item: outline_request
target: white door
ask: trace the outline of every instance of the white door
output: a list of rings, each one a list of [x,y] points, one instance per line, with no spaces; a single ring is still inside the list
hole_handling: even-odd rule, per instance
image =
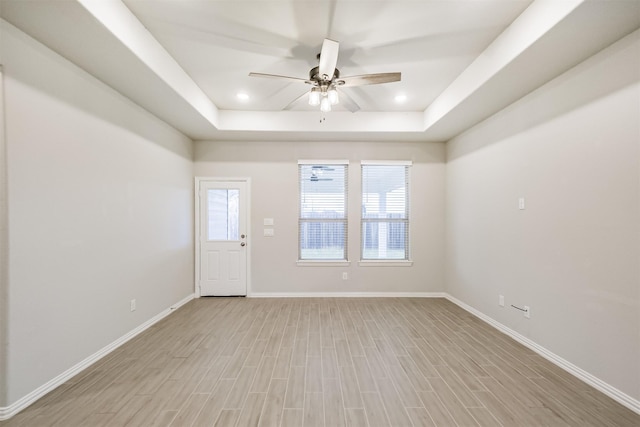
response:
[[[248,181],[218,181],[200,180],[199,185],[199,267],[198,276],[201,296],[244,296],[247,292],[247,270],[248,238],[247,234],[248,188]]]

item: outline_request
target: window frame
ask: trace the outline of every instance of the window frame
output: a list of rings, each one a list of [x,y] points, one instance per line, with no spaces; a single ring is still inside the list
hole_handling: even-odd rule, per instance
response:
[[[364,171],[364,166],[401,166],[405,167],[406,185],[405,192],[406,218],[390,221],[387,219],[378,220],[364,217],[362,209],[360,211],[360,255],[359,266],[411,266],[413,263],[412,258],[411,241],[411,169],[413,165],[412,161],[400,161],[396,160],[392,161],[382,160],[361,160],[360,181],[360,197],[361,205],[364,205],[364,192],[365,188]],[[384,221],[401,223],[405,224],[406,231],[405,234],[406,238],[405,247],[405,258],[400,259],[388,258],[373,259],[375,258],[364,258],[365,233],[363,232],[365,223],[369,223],[386,222]]]
[[[349,219],[349,212],[348,208],[349,202],[349,160],[298,160],[298,207],[297,260],[296,264],[299,266],[344,266],[350,264],[349,257],[348,231]],[[302,211],[302,193],[301,168],[304,165],[333,166],[344,166],[344,217],[337,219],[333,218],[324,220],[318,219],[303,218]],[[302,247],[301,242],[302,224],[311,222],[322,223],[333,223],[338,222],[344,224],[344,258],[340,259],[332,258],[320,258],[316,259],[302,258]]]

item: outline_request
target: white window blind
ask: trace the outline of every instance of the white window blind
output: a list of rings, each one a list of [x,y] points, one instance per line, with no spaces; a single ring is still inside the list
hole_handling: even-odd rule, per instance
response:
[[[347,260],[347,195],[348,181],[347,177],[348,165],[343,163],[299,161],[299,260]]]
[[[409,260],[409,178],[410,162],[391,162],[387,164],[380,162],[362,162],[362,204],[361,227],[361,260]]]

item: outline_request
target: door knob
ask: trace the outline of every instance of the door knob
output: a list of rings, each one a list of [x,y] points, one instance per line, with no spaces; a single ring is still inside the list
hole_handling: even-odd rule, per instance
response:
[[[245,237],[244,233],[243,235],[242,233],[241,238],[244,239]]]
[[[246,244],[245,242],[241,242],[241,244],[240,245],[244,247]]]

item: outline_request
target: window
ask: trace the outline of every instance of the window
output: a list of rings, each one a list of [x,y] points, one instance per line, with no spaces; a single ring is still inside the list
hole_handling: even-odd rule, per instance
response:
[[[368,162],[362,161],[362,204],[361,227],[361,260],[409,260],[409,176],[410,162]]]
[[[238,224],[239,214],[239,189],[208,189],[207,192],[208,225],[207,230],[207,237],[209,241],[216,240],[239,240],[239,228]]]
[[[299,161],[299,260],[347,261],[347,177],[348,161]]]

